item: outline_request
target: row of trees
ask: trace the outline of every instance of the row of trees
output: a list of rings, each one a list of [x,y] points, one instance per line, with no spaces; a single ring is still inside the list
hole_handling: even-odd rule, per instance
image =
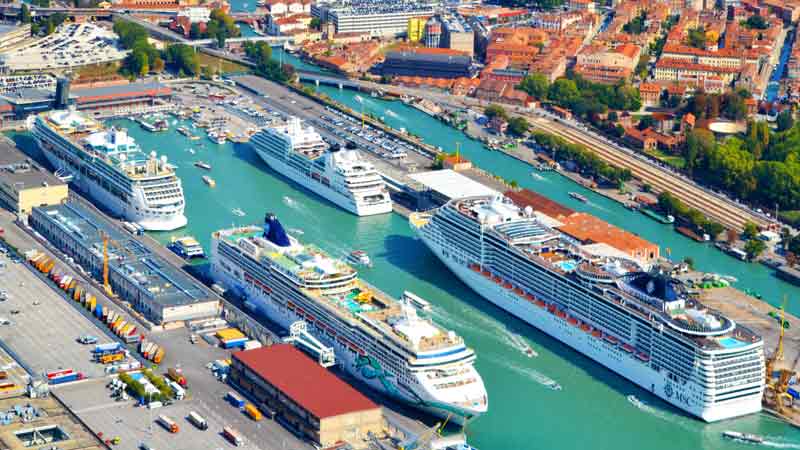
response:
[[[48,36],[53,33],[57,27],[67,20],[66,14],[60,13],[55,13],[45,17],[34,18],[31,13],[30,9],[27,4],[23,3],[20,10],[19,19],[21,23],[30,24],[31,26],[31,36],[38,36],[43,33]],[[49,7],[49,0],[39,0],[39,3],[33,2],[38,6]]]
[[[619,184],[629,180],[633,177],[629,169],[622,169],[609,165],[594,153],[582,145],[570,143],[560,137],[545,132],[533,131],[532,136],[538,144],[553,152],[555,159],[561,161],[571,161],[581,168],[582,173],[592,176],[593,178],[606,180],[612,184]]]
[[[295,75],[295,68],[290,64],[281,64],[272,58],[272,49],[266,42],[246,42],[244,46],[245,55],[256,64],[256,72],[260,75],[268,79],[281,83],[285,83],[293,79]]]
[[[240,29],[234,22],[233,18],[220,9],[213,9],[210,14],[210,19],[207,23],[204,31],[201,31],[199,23],[192,23],[190,30],[190,39],[210,38],[215,39],[219,48],[223,48],[227,39],[233,37],[240,37]]]
[[[641,103],[638,90],[623,82],[611,85],[590,82],[577,74],[569,73],[567,77],[558,79],[552,83],[543,75],[539,73],[534,73],[526,76],[517,87],[540,101],[550,101],[564,107],[571,109],[576,116],[589,117],[605,113],[609,109],[634,111],[640,109]]]
[[[167,65],[181,75],[196,76],[200,71],[200,65],[195,50],[191,47],[184,44],[178,44],[170,45],[165,51],[158,51],[148,40],[148,33],[143,27],[137,24],[125,21],[117,21],[114,25],[114,31],[119,37],[120,46],[132,50],[122,63],[121,72],[133,76],[143,76],[151,72],[162,72]]]
[[[725,229],[722,225],[707,218],[703,213],[696,209],[688,207],[679,199],[675,197],[668,191],[662,191],[658,197],[658,207],[663,212],[686,221],[696,229],[701,230],[713,238],[715,238]]]
[[[687,111],[692,113],[698,119],[713,119],[718,117],[722,117],[732,120],[740,120],[747,116],[747,108],[745,100],[752,97],[748,90],[743,89],[736,92],[727,92],[723,94],[709,94],[702,92],[698,92],[687,101]]]

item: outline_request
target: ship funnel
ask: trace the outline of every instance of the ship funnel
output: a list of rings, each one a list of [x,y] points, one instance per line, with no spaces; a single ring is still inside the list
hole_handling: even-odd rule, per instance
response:
[[[265,218],[263,237],[264,237],[274,244],[280,247],[288,247],[291,245],[288,237],[283,227],[278,220],[275,215],[271,213],[266,213]]]

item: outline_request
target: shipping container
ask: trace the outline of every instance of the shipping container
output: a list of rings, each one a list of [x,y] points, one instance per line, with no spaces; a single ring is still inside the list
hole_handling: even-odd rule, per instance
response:
[[[82,286],[78,286],[74,291],[72,297],[73,301],[80,301],[82,295],[84,291]]]
[[[800,392],[799,392],[793,388],[788,388],[787,391],[787,393],[795,399],[797,400],[800,399]]]
[[[244,408],[245,411],[248,416],[255,421],[259,421],[262,420],[263,416],[261,413],[253,404],[247,403]]]
[[[260,341],[254,340],[250,340],[246,342],[245,342],[243,346],[244,351],[245,350],[250,350],[262,347],[262,345]]]
[[[100,356],[99,361],[100,363],[105,364],[121,361],[125,358],[125,352],[118,352],[114,353],[107,354]]]
[[[6,383],[0,383],[0,394],[2,394],[14,391],[21,387],[17,385],[17,384],[9,382],[4,382]]]
[[[132,324],[128,324],[126,325],[120,329],[119,335],[122,336],[126,336],[130,333],[129,332],[133,327],[133,325]]]
[[[77,281],[76,279],[72,279],[68,285],[66,286],[65,291],[69,292],[70,291],[77,285]]]
[[[63,289],[72,281],[72,277],[69,275],[67,275],[61,279],[59,283],[59,288]]]
[[[8,375],[7,371],[3,370],[0,370],[0,380],[4,380],[8,378]]]
[[[243,440],[236,431],[231,428],[227,426],[223,428],[223,435],[234,445],[238,447],[243,445]]]
[[[128,335],[124,337],[125,342],[128,344],[134,344],[138,343],[140,339],[140,335],[134,332],[134,333]]]
[[[112,330],[116,335],[120,329],[126,325],[127,325],[127,322],[124,320],[122,320],[115,325]]]
[[[47,371],[46,376],[49,380],[50,379],[57,377],[74,373],[74,369],[64,369],[60,370],[48,372]]]
[[[159,415],[158,422],[166,429],[171,433],[178,433],[179,429],[178,424],[170,418],[165,415]]]
[[[160,347],[156,352],[153,358],[153,362],[156,364],[160,364],[163,359],[165,355],[165,351],[163,347]]]
[[[104,306],[102,310],[102,321],[106,321],[110,312],[110,308],[108,306]]]
[[[110,326],[110,325],[114,323],[114,322],[119,316],[119,314],[112,310],[109,314],[106,320],[106,324]]]
[[[188,415],[188,420],[200,430],[208,430],[208,425],[205,419],[197,413],[191,410]]]
[[[94,353],[99,353],[101,354],[118,352],[122,349],[122,345],[118,342],[110,342],[112,343],[99,344],[95,346]]]
[[[246,337],[242,337],[244,338],[232,339],[222,341],[222,344],[223,348],[228,349],[239,347],[243,347],[243,346],[248,339]]]
[[[121,323],[122,323],[123,319],[121,316],[117,316],[114,321],[113,321],[109,327],[112,331]]]
[[[179,384],[180,386],[185,387],[187,383],[185,376],[177,369],[173,368],[169,368],[167,372],[167,376],[172,380]]]
[[[51,378],[48,379],[49,384],[55,385],[64,383],[74,381],[80,380],[84,378],[83,374],[79,372],[75,372],[68,374]]]
[[[238,408],[242,408],[245,406],[245,402],[243,398],[237,393],[233,391],[229,391],[227,394],[228,399],[232,405]]]
[[[216,332],[216,336],[223,341],[233,339],[240,339],[246,337],[244,333],[239,330],[235,328],[228,328],[226,329],[220,330]]]
[[[96,299],[93,295],[89,303],[88,304],[88,310],[92,311],[95,308],[96,304]]]

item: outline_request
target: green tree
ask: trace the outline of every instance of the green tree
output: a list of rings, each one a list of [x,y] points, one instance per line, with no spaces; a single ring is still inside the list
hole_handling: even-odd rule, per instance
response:
[[[29,7],[24,3],[23,2],[20,11],[20,22],[24,24],[31,23],[31,16]]]
[[[702,166],[707,155],[714,149],[716,142],[713,133],[707,130],[697,128],[690,131],[687,135],[686,145],[684,148],[684,158],[686,162],[686,170],[691,174],[697,168]]]
[[[636,127],[640,130],[644,130],[653,126],[655,122],[652,116],[648,115],[643,115],[640,119]]]
[[[508,131],[512,134],[520,137],[525,135],[528,131],[530,127],[529,123],[525,118],[521,117],[513,117],[508,120]]]
[[[785,131],[791,129],[794,125],[794,119],[793,114],[791,110],[785,110],[778,114],[776,121],[777,125],[777,130],[780,132]]]
[[[34,22],[32,23],[31,24],[31,36],[35,36],[39,35],[40,31],[41,31],[40,26],[38,22]]]
[[[503,119],[507,120],[508,116],[507,112],[505,110],[502,106],[495,104],[490,104],[484,109],[484,113],[487,118],[491,119],[497,116]]]
[[[766,246],[765,242],[759,239],[750,239],[745,243],[744,250],[746,252],[748,260],[753,260],[762,254],[766,250]]]
[[[199,39],[202,37],[202,33],[200,27],[200,23],[198,22],[193,22],[190,27],[190,31],[189,35],[190,39]]]
[[[690,29],[688,33],[687,40],[688,45],[697,48],[701,49],[705,49],[706,45],[706,36],[705,31],[702,27],[698,28]]]
[[[744,224],[743,231],[741,234],[741,238],[744,240],[748,240],[753,239],[757,237],[759,233],[758,226],[754,223],[749,221]]]
[[[316,17],[313,17],[310,22],[309,27],[315,30],[320,30],[322,24],[320,19]]]
[[[710,236],[712,240],[716,240],[716,238],[725,230],[724,226],[717,222],[712,221],[708,220],[702,227],[704,232]]]
[[[550,84],[546,76],[540,73],[535,72],[527,75],[520,83],[517,88],[527,93],[533,97],[540,100],[546,99]]]
[[[757,15],[750,16],[745,22],[744,20],[742,24],[748,28],[753,29],[765,30],[769,27],[769,23],[761,16]]]
[[[576,84],[575,81],[565,78],[559,78],[549,87],[548,94],[548,98],[562,105],[569,107],[580,99],[580,93]]]

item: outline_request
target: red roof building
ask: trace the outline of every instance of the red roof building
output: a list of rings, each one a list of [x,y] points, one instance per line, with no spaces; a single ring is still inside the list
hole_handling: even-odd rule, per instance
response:
[[[288,344],[278,344],[267,347],[233,353],[231,377],[235,384],[249,390],[252,398],[263,399],[263,403],[254,405],[280,413],[289,423],[323,447],[327,447],[345,440],[359,447],[353,440],[366,440],[369,433],[380,435],[384,433],[383,415],[380,407],[296,348]]]

